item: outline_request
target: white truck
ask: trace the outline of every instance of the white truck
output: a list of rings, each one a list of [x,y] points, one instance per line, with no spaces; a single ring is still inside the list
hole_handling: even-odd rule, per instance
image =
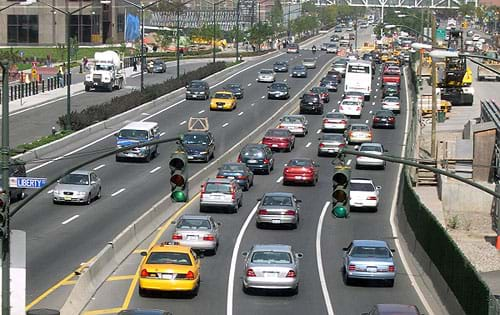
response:
[[[119,89],[123,88],[124,81],[123,64],[118,54],[113,51],[106,51],[102,52],[96,52],[94,56],[94,64],[89,73],[86,74],[84,83],[86,91],[90,91],[92,88],[97,89],[103,89],[112,92],[115,88]]]

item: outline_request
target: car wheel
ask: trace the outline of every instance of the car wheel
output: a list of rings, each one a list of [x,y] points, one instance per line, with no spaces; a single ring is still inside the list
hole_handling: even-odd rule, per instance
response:
[[[344,269],[344,281],[346,285],[351,285],[352,283],[352,281],[347,274],[347,273]]]
[[[298,225],[297,223],[294,223],[290,225],[290,228],[294,230],[297,229]]]
[[[257,222],[256,221],[256,226],[257,228],[262,229],[264,227],[263,223]]]
[[[243,191],[248,191],[250,188],[250,184],[248,181],[243,188]]]
[[[139,286],[138,292],[141,297],[145,297],[148,296],[149,291],[140,287]]]
[[[96,199],[100,199],[101,197],[101,186],[98,191],[98,193],[96,197]]]
[[[202,213],[206,212],[204,207],[200,206],[200,213]]]
[[[387,280],[387,286],[389,287],[393,287],[394,285],[394,279],[389,279],[391,280]]]
[[[121,162],[122,160],[122,158],[117,156],[115,158],[116,163],[117,162]]]
[[[242,289],[245,294],[251,294],[252,292],[251,288],[248,288],[243,285],[242,284]]]
[[[90,192],[88,196],[88,197],[85,203],[88,205],[90,205],[92,201],[92,197]]]
[[[151,160],[151,152],[149,153],[148,154],[145,158],[144,161],[149,163]]]

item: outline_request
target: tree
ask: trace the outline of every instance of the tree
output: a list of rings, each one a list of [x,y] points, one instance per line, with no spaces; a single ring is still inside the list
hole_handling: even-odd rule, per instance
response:
[[[249,40],[252,44],[256,45],[259,49],[260,51],[260,47],[265,40],[273,35],[273,30],[272,26],[266,23],[259,22],[255,24],[254,24],[252,28],[250,29]]]
[[[275,0],[272,9],[270,13],[270,19],[272,27],[276,30],[279,27],[283,24],[283,9],[280,0]]]
[[[175,34],[172,31],[160,30],[158,31],[157,31],[154,37],[156,42],[162,47],[162,48],[167,47],[172,43],[175,38]]]
[[[320,9],[318,16],[320,21],[322,25],[328,26],[332,26],[335,24],[338,13],[337,8],[337,6],[332,5],[324,7],[321,11]]]
[[[232,30],[230,30],[227,34],[227,36],[232,42],[236,37],[237,32],[239,35],[237,40],[239,41],[237,42],[243,42],[245,39],[245,34],[244,30],[240,27],[238,33],[236,30],[236,26],[234,26]]]
[[[470,16],[474,16],[475,10],[475,3],[471,2],[466,3],[461,5],[460,6],[458,10],[461,16],[466,16],[466,15]]]

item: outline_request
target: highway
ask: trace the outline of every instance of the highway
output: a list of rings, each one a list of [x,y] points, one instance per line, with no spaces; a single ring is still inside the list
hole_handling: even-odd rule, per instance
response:
[[[354,171],[353,176],[371,177],[382,188],[382,198],[378,213],[353,213],[348,220],[334,219],[327,209],[323,224],[318,226],[321,214],[332,193],[330,158],[316,158],[317,138],[322,116],[310,116],[310,134],[304,138],[297,138],[296,147],[291,153],[276,153],[276,169],[268,176],[256,176],[255,187],[245,194],[242,209],[235,215],[213,214],[223,227],[221,246],[216,256],[203,258],[202,283],[199,295],[192,300],[174,299],[139,298],[136,289],[129,303],[131,307],[164,308],[179,314],[202,310],[207,314],[224,314],[228,303],[233,303],[232,310],[237,314],[261,313],[263,309],[272,314],[331,314],[326,310],[331,307],[338,314],[358,314],[369,309],[375,303],[390,302],[415,304],[428,314],[407,274],[397,253],[396,258],[399,270],[394,288],[374,287],[346,287],[341,280],[341,249],[353,239],[370,238],[386,239],[393,246],[390,217],[397,179],[397,166],[389,164],[385,171]],[[169,192],[167,161],[174,146],[165,144],[160,147],[160,156],[147,163],[118,163],[111,157],[90,165],[87,169],[95,169],[103,182],[103,197],[89,206],[52,205],[50,192],[40,195],[14,217],[11,227],[27,231],[27,302],[30,302],[85,261],[89,260],[110,240],[141,214]],[[163,137],[171,137],[186,131],[186,122],[190,116],[209,117],[210,128],[216,139],[216,157],[220,156],[288,101],[266,100],[266,84],[255,82],[258,69],[270,68],[275,60],[288,59],[292,66],[301,62],[302,56],[312,56],[311,51],[297,55],[274,55],[250,62],[245,67],[255,66],[243,71],[233,71],[234,77],[226,75],[213,76],[208,82],[237,82],[245,85],[245,97],[234,112],[209,112],[207,101],[183,101],[184,93],[176,93],[158,113],[143,113],[139,119],[159,122]],[[301,282],[299,294],[293,297],[249,296],[242,293],[240,279],[242,274],[241,253],[257,243],[281,243],[290,244],[305,255],[301,262]],[[256,201],[265,191],[293,191],[302,202],[301,224],[297,230],[257,230],[252,219]],[[320,181],[316,187],[282,186],[280,179],[282,167],[291,157],[314,157],[321,165]],[[104,136],[102,140],[91,144],[75,154],[44,166],[31,165],[30,176],[53,177],[76,163],[87,159],[100,150],[109,150],[115,148],[114,137]],[[375,141],[383,143],[390,153],[399,155],[402,149],[406,112],[404,106],[396,130],[375,130]],[[278,74],[277,80],[289,83],[293,95],[303,93],[306,83],[320,81],[319,68],[332,61],[333,55],[318,53],[318,68],[309,72],[308,79],[290,78],[288,74]],[[380,86],[376,75],[373,98],[365,105],[360,122],[369,122],[373,111],[380,107]],[[333,94],[327,110],[336,109],[342,91]],[[324,273],[319,273],[316,247],[320,249]],[[199,213],[196,201],[184,210],[188,213]],[[192,164],[189,169],[192,175],[206,164]],[[238,258],[234,266],[235,274],[230,274],[233,251]],[[228,277],[234,277],[234,290],[228,291]],[[371,30],[366,30],[357,35],[369,37]],[[248,216],[250,223],[246,229],[241,228]],[[237,237],[242,240],[239,248],[234,249]],[[323,237],[317,239],[318,230]],[[110,295],[104,295],[111,302]],[[76,148],[68,147],[68,152]],[[117,299],[124,298],[116,294]]]

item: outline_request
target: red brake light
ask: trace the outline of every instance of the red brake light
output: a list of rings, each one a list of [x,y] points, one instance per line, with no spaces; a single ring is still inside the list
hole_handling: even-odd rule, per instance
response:
[[[396,119],[393,117],[389,117],[390,122],[391,121],[394,121]]]
[[[368,195],[367,200],[377,200],[377,197],[375,196],[369,196]]]
[[[348,266],[348,270],[351,271],[355,271],[356,267],[355,265],[351,264]]]
[[[269,212],[265,209],[260,209],[258,212],[259,215],[267,215],[268,213]]]
[[[193,272],[192,271],[188,271],[186,274],[186,275],[185,279],[190,280],[194,280],[195,276]]]
[[[323,123],[328,123],[329,121],[329,120],[325,118],[324,120],[323,118]]]
[[[379,117],[375,117],[374,116],[373,121],[378,121],[381,119]]]
[[[145,269],[143,269],[142,271],[141,269],[141,273],[140,276],[143,277],[147,277],[149,276],[149,272]]]
[[[296,276],[296,272],[293,270],[291,270],[287,273],[286,277],[295,278]]]
[[[343,124],[347,124],[347,121],[346,120],[342,120],[341,123]]]
[[[217,175],[216,178],[226,178],[222,175]]]
[[[287,210],[285,213],[285,215],[291,215],[295,216],[296,214],[297,213],[293,210]]]
[[[238,163],[242,162],[242,160],[241,155],[238,155],[237,161]]]
[[[264,165],[265,164],[269,164],[269,158],[268,160],[267,158],[263,160]]]
[[[394,265],[390,265],[388,269],[389,272],[395,272],[395,266]]]
[[[236,177],[238,179],[247,179],[247,176],[241,175]]]
[[[339,110],[343,110],[343,106],[341,105],[340,104]]]
[[[361,107],[359,106],[357,106],[357,110],[361,110]]]
[[[178,234],[176,233],[172,235],[172,239],[175,240],[182,240],[183,238],[181,234]]]
[[[206,235],[203,237],[203,240],[208,241],[215,241],[215,236],[210,234]]]
[[[319,146],[321,148],[325,146],[323,143],[320,143]]]
[[[248,269],[246,273],[246,276],[249,277],[256,277],[256,275],[254,271],[252,270],[254,269]]]
[[[345,145],[346,144],[342,143],[338,145],[340,149],[341,148],[345,147]]]

